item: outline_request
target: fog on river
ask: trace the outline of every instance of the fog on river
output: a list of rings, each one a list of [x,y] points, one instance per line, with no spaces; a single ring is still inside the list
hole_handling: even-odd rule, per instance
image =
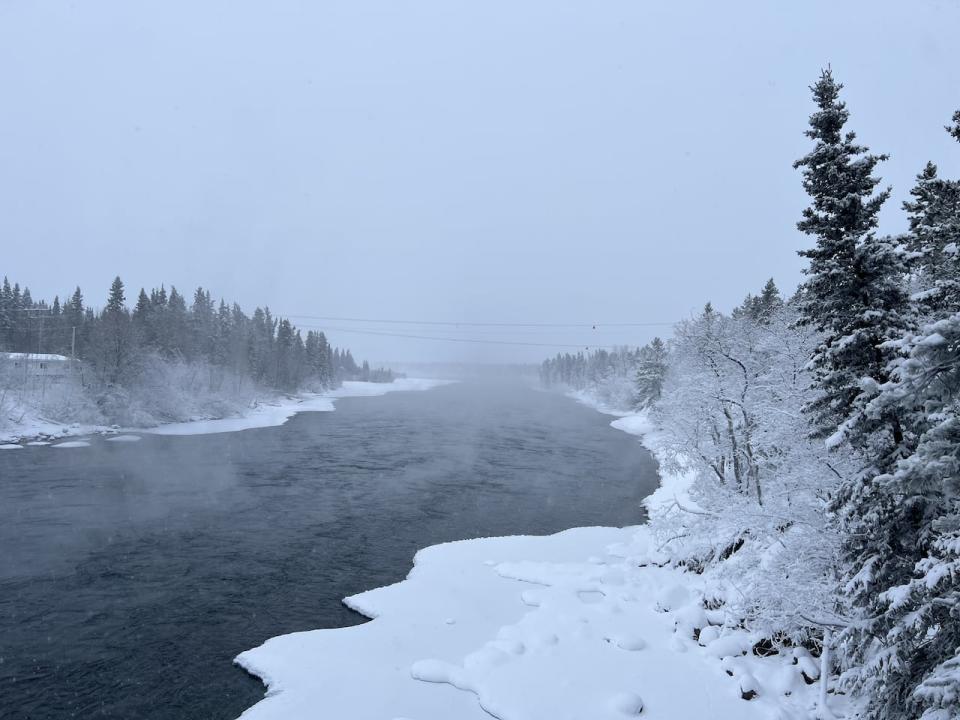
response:
[[[232,665],[233,657],[273,636],[298,630],[354,624],[363,620],[339,603],[347,595],[402,579],[417,549],[435,543],[477,536],[555,532],[572,526],[637,524],[645,518],[640,502],[657,485],[656,463],[635,439],[609,427],[609,418],[559,395],[534,390],[521,382],[466,381],[426,391],[338,401],[336,412],[300,413],[283,426],[216,435],[176,437],[145,436],[138,443],[112,443],[93,437],[91,447],[59,450],[44,445],[0,455],[0,686],[5,706],[35,720],[62,718],[234,718],[262,696],[263,685]]]

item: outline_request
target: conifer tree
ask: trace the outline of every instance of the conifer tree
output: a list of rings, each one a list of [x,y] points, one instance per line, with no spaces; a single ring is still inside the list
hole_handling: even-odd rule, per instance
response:
[[[906,241],[911,252],[909,263],[914,275],[914,296],[920,316],[928,319],[960,304],[960,181],[940,179],[937,175],[937,167],[930,161],[917,177],[917,183],[910,193],[914,199],[903,203],[908,215],[911,228]]]
[[[12,296],[13,296],[11,285],[7,277],[4,277],[2,288],[0,291],[0,348],[9,351],[13,351],[12,342],[12,334],[14,319]]]
[[[95,361],[104,380],[108,385],[121,384],[134,377],[138,369],[135,356],[133,330],[129,313],[125,305],[125,293],[124,286],[120,278],[116,277],[112,283],[106,305],[98,324],[97,346],[98,352]]]
[[[650,406],[659,400],[667,370],[667,350],[665,345],[659,337],[655,337],[648,345],[641,348],[636,375],[636,406],[641,409]]]
[[[168,356],[175,357],[191,357],[189,320],[186,302],[175,286],[171,286],[171,290],[167,299],[163,318],[162,347]]]
[[[810,260],[800,298],[801,320],[824,334],[824,341],[810,360],[821,395],[809,408],[818,437],[830,436],[853,415],[862,393],[861,378],[883,379],[889,358],[879,345],[899,335],[905,326],[901,313],[907,300],[899,284],[903,268],[898,246],[888,239],[878,240],[875,235],[879,210],[889,195],[889,189],[873,194],[880,180],[873,176],[874,167],[887,156],[870,154],[866,147],[856,144],[856,134],[843,131],[850,114],[839,97],[841,85],[835,81],[829,68],[811,89],[817,106],[806,134],[816,142],[813,150],[794,164],[803,171],[803,186],[812,200],[797,228],[817,239],[814,247],[799,253]]]
[[[899,353],[892,344],[909,326],[907,297],[904,286],[906,252],[897,239],[876,237],[877,215],[890,190],[873,193],[880,180],[872,174],[884,156],[870,154],[867,148],[856,143],[855,133],[843,131],[850,114],[839,97],[841,87],[827,69],[812,89],[817,108],[806,135],[816,142],[813,150],[794,164],[803,171],[803,185],[812,200],[797,228],[817,239],[814,248],[800,252],[810,260],[799,298],[801,323],[812,325],[823,336],[810,361],[817,398],[806,406],[815,437],[826,438],[832,448],[846,440],[862,460],[861,472],[843,480],[833,504],[843,532],[845,564],[843,593],[854,621],[842,638],[852,667],[847,677],[856,687],[876,687],[878,655],[872,639],[884,633],[881,594],[910,576],[914,560],[908,524],[894,495],[876,478],[891,469],[909,446],[896,406],[870,406],[882,385],[889,380],[889,366]]]
[[[150,311],[151,305],[150,299],[143,288],[141,288],[138,297],[137,303],[134,310],[133,318],[144,323]]]
[[[877,648],[868,670],[877,689],[869,694],[871,718],[892,719],[906,717],[938,718],[960,716],[960,299],[955,252],[960,218],[957,182],[938,179],[935,165],[928,163],[911,194],[915,200],[904,204],[910,215],[912,256],[918,265],[913,298],[923,322],[918,329],[906,333],[898,343],[905,357],[893,360],[890,379],[870,409],[877,414],[892,406],[917,439],[916,449],[886,474],[875,479],[894,500],[890,537],[900,544],[893,546],[913,562],[913,572],[882,592],[877,610],[879,617],[871,622]]]

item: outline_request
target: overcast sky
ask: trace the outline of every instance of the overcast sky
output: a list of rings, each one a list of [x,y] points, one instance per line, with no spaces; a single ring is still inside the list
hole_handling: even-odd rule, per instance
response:
[[[792,162],[810,146],[802,134],[812,108],[808,88],[828,62],[845,86],[853,130],[874,150],[892,154],[880,171],[895,192],[881,219],[886,232],[905,228],[901,203],[924,162],[933,158],[946,176],[960,176],[960,147],[941,129],[960,105],[960,2],[734,2],[362,0],[89,1],[0,0],[0,271],[48,300],[80,283],[90,304],[102,305],[111,277],[120,273],[132,298],[141,286],[204,287],[249,309],[266,303],[279,314],[406,320],[555,323],[658,322],[687,316],[709,299],[726,310],[772,275],[786,289],[799,282],[801,262],[794,251],[808,242],[794,227],[806,200]],[[511,328],[384,325],[294,318],[301,327],[325,326],[332,340],[374,359],[538,360],[556,348],[426,341],[329,329],[365,327],[379,332],[574,345],[643,342],[667,328]]]

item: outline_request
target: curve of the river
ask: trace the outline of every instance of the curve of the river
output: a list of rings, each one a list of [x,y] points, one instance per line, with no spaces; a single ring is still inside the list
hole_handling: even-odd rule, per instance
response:
[[[280,427],[217,435],[182,437],[145,436],[138,443],[110,443],[96,438],[91,447],[57,450],[41,446],[0,453],[0,717],[36,720],[69,718],[230,719],[261,698],[264,686],[232,665],[232,657],[272,636],[305,629],[352,625],[364,620],[341,605],[343,596],[401,580],[417,549],[435,543],[478,536],[550,533],[573,526],[637,524],[645,519],[639,502],[657,486],[656,463],[634,438],[609,428],[609,419],[566,398],[512,384],[460,383],[426,391],[338,401],[336,413],[302,413]]]

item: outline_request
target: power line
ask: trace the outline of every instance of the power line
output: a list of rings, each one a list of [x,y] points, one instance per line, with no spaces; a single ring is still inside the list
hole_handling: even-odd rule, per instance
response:
[[[297,319],[320,320],[326,321],[413,325],[441,326],[452,327],[462,326],[473,327],[531,327],[554,328],[583,328],[596,329],[600,327],[639,327],[670,326],[674,325],[676,321],[626,322],[569,323],[542,323],[496,322],[448,321],[424,320],[386,319],[359,318],[328,316],[304,315],[291,314],[285,317]]]
[[[338,327],[322,327],[321,330],[360,334],[437,341],[468,343],[539,347],[588,349],[592,348],[611,348],[620,347],[615,345],[599,346],[588,343],[580,344],[556,343],[543,343],[516,341],[446,337],[427,336],[403,333],[396,333],[380,331],[355,329]]]

